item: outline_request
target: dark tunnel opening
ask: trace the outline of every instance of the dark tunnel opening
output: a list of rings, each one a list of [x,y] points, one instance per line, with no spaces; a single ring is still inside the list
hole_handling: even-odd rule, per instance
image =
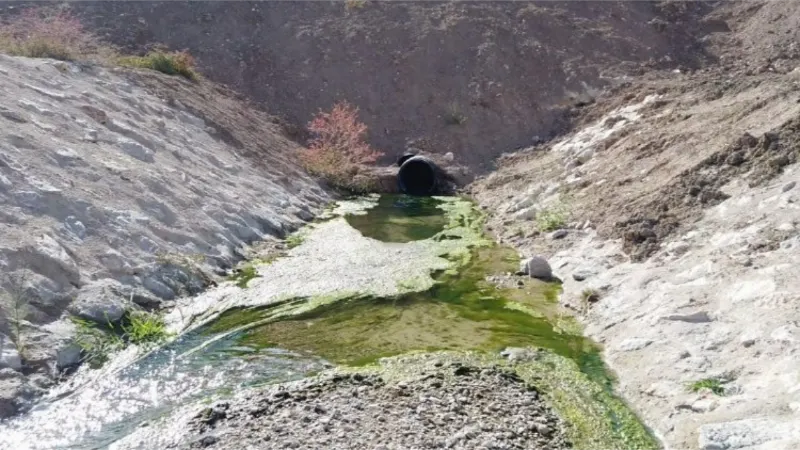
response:
[[[436,167],[433,162],[424,157],[416,156],[403,161],[398,173],[398,181],[400,189],[403,193],[411,195],[420,196],[432,195],[436,187]]]

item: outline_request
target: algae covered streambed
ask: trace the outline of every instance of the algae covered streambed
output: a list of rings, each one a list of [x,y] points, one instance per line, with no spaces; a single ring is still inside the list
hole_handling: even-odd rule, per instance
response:
[[[157,349],[143,353],[131,348],[99,370],[86,370],[69,383],[55,390],[30,413],[0,426],[0,444],[18,448],[110,449],[143,425],[159,421],[185,405],[225,397],[252,386],[284,382],[308,376],[337,364],[337,370],[391,370],[397,355],[434,351],[442,358],[456,358],[477,365],[508,366],[545,394],[556,412],[566,421],[574,448],[658,448],[658,444],[631,411],[612,393],[612,381],[604,368],[597,346],[582,336],[574,320],[559,313],[557,303],[560,286],[527,278],[522,286],[498,287],[486,278],[516,272],[519,262],[516,253],[491,241],[482,232],[482,213],[469,201],[461,198],[390,196],[371,196],[340,202],[312,224],[289,238],[293,246],[283,258],[248,262],[239,277],[197,297],[183,299],[165,319],[177,338]],[[525,358],[499,356],[502,349],[528,349]]]

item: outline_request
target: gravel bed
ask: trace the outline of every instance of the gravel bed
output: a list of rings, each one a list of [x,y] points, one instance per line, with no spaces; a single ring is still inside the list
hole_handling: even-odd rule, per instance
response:
[[[341,374],[252,391],[249,395],[209,406],[191,419],[188,428],[192,448],[235,449],[368,449],[375,450],[408,449],[530,449],[553,450],[571,448],[563,433],[560,420],[546,406],[537,391],[511,372],[495,369],[477,369],[456,362],[431,369],[423,369],[417,376],[405,381],[388,382],[376,374]]]

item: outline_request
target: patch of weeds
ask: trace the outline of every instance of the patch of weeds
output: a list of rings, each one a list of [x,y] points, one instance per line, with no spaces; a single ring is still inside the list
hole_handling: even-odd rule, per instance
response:
[[[362,9],[366,4],[366,0],[345,0],[345,8],[349,11],[358,9]]]
[[[120,322],[115,324],[108,320],[104,324],[100,324],[74,316],[69,317],[76,327],[76,333],[74,341],[81,349],[83,354],[83,360],[95,369],[107,361],[109,355],[124,348],[128,343],[143,346],[156,344],[170,337],[162,317],[141,311],[128,311]]]
[[[132,56],[120,57],[117,61],[119,65],[140,68],[155,70],[170,75],[178,75],[193,81],[197,79],[198,75],[194,68],[195,62],[193,57],[187,51],[171,52],[161,50],[151,52],[143,56]]]
[[[467,116],[463,112],[460,107],[457,103],[453,102],[454,103],[449,104],[445,112],[445,120],[448,125],[461,125],[467,122]]]
[[[535,219],[537,227],[541,232],[548,232],[557,230],[562,228],[565,226],[567,218],[567,212],[566,208],[562,203],[554,206],[540,210],[537,214]]]
[[[691,383],[686,387],[692,392],[698,392],[704,389],[708,389],[714,394],[720,396],[725,396],[725,389],[723,385],[723,381],[717,378],[706,378]]]
[[[166,339],[169,335],[162,317],[158,315],[144,312],[129,312],[121,327],[123,331],[123,337],[126,342],[138,345],[156,343],[160,342]]]
[[[248,282],[254,278],[259,277],[257,270],[253,264],[247,264],[229,277],[229,280],[234,281],[238,287],[243,289],[247,288]]]
[[[105,327],[95,323],[75,316],[69,317],[76,327],[76,333],[74,341],[81,349],[83,354],[83,361],[89,364],[93,368],[99,367],[107,361],[109,355],[123,348],[125,344],[121,336],[115,332],[113,324],[107,323]]]
[[[288,248],[291,249],[296,247],[302,244],[305,240],[305,236],[299,233],[294,233],[286,238],[285,242]]]

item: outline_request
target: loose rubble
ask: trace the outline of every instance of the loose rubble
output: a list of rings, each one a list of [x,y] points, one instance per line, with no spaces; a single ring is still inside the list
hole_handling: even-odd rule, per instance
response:
[[[460,363],[440,363],[396,380],[370,372],[342,373],[249,391],[232,399],[216,402],[210,406],[198,407],[181,423],[173,424],[190,432],[181,438],[190,443],[165,448],[257,449],[377,449],[396,450],[413,448],[496,449],[531,449],[554,450],[571,448],[564,436],[561,422],[549,409],[538,392],[512,372],[501,369],[471,367]],[[149,446],[161,431],[157,430],[144,439],[142,431],[138,439],[126,440],[125,449],[134,442]]]

